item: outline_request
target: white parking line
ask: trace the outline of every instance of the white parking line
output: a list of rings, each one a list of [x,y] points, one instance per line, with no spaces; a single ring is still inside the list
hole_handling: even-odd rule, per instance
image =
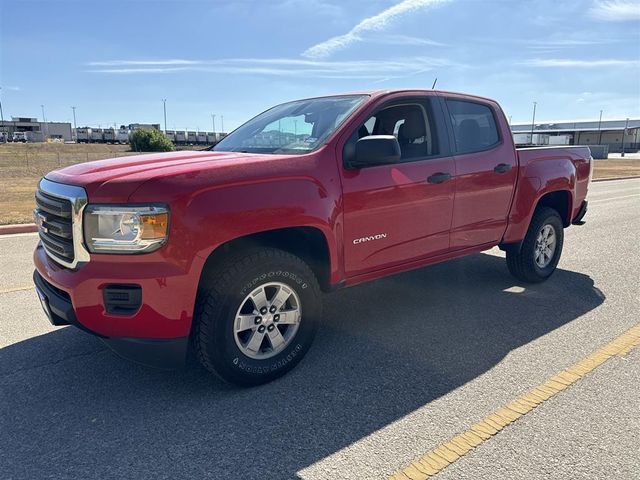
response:
[[[634,197],[640,197],[640,193],[636,194],[634,194],[616,197],[597,199],[590,201],[591,204],[596,203],[604,203],[617,200],[629,198]]]
[[[36,232],[28,232],[26,233],[20,233],[12,234],[0,235],[0,240],[4,239],[20,237],[25,237],[36,236],[39,234]]]

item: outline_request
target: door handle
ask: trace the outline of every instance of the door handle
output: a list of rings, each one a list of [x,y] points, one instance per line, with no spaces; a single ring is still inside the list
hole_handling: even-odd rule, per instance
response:
[[[500,164],[498,164],[494,169],[495,172],[498,173],[505,173],[511,170],[512,166],[508,164],[502,163]]]
[[[438,172],[428,177],[427,180],[430,183],[434,184],[438,184],[442,183],[451,179],[451,174],[447,173]]]

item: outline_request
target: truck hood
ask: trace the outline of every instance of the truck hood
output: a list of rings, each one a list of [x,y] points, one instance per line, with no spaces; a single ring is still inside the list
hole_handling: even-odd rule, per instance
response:
[[[191,173],[196,174],[206,170],[228,168],[233,164],[241,168],[247,164],[281,158],[283,156],[230,152],[196,151],[181,151],[168,153],[135,155],[77,164],[54,171],[46,175],[47,180],[84,187],[91,201],[96,202],[125,202],[132,193],[146,181],[162,176],[171,176]]]

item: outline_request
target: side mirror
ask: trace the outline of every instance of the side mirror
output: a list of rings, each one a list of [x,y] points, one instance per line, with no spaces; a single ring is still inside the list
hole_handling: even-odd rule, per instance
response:
[[[400,145],[394,135],[372,135],[361,138],[356,142],[354,159],[351,163],[354,168],[358,168],[366,166],[371,166],[395,163],[399,161],[401,157]]]

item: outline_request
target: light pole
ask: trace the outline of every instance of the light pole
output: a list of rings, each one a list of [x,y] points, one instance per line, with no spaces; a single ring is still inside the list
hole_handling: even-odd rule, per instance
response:
[[[74,134],[76,142],[77,142],[77,133],[76,114],[76,106],[72,106],[71,108],[73,112],[74,128]]]
[[[224,117],[225,116],[221,115],[221,133],[224,134]]]
[[[44,130],[45,139],[45,141],[48,136],[47,130],[48,130],[46,123],[46,120],[44,106],[45,105],[41,104],[42,114],[43,120],[43,124],[45,131]]]
[[[625,155],[625,147],[624,143],[625,135],[627,131],[629,118],[626,118],[625,126],[623,131],[622,134],[622,140],[621,151],[622,149],[621,157],[624,157]]]
[[[164,134],[166,135],[167,128],[166,109],[166,98],[161,100],[164,102],[163,103],[164,122]]]
[[[531,129],[531,144],[533,145],[534,132],[535,124],[535,118],[536,112],[537,102],[534,101],[533,104],[533,113]]]
[[[4,119],[3,115],[1,97],[0,100],[0,121],[2,124],[2,131],[4,134],[5,130]],[[5,144],[8,140],[8,129],[6,132],[6,135],[3,135],[3,141]],[[1,86],[0,89],[1,91]]]
[[[602,120],[603,110],[600,110],[600,113],[598,125],[598,135],[599,133],[598,141],[598,145],[602,144],[601,143],[602,134],[601,129],[601,124]]]
[[[215,114],[211,114],[212,122],[212,130],[215,137],[216,134],[215,123],[215,119],[216,115]]]

